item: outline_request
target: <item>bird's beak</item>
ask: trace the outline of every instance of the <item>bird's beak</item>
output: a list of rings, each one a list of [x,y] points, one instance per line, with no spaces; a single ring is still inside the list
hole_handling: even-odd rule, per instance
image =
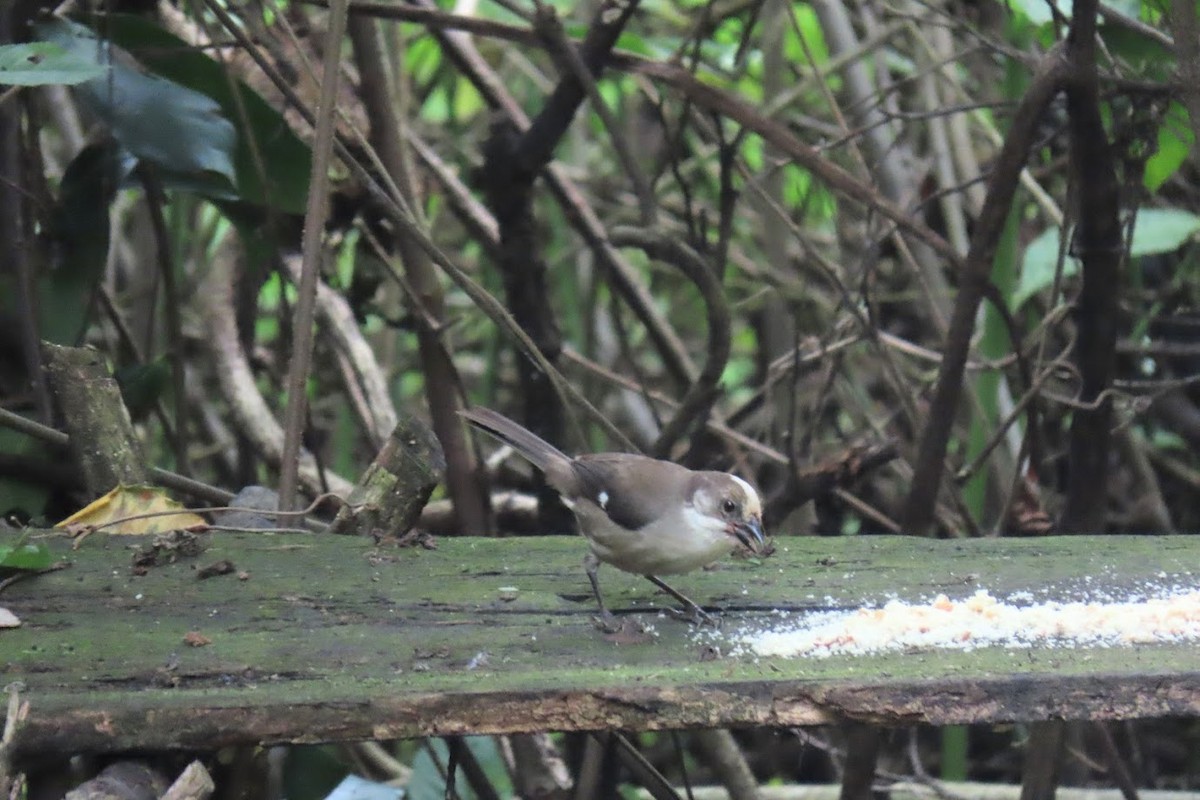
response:
[[[761,519],[757,517],[751,517],[746,520],[732,524],[732,532],[739,542],[753,553],[760,553],[765,545],[765,537]]]

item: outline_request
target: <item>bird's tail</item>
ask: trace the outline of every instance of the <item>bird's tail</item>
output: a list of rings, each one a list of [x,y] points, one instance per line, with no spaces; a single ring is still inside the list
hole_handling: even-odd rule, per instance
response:
[[[514,421],[491,409],[476,407],[458,411],[462,416],[473,425],[512,447],[539,469],[549,474],[557,473],[554,467],[570,461],[570,457],[552,445]]]

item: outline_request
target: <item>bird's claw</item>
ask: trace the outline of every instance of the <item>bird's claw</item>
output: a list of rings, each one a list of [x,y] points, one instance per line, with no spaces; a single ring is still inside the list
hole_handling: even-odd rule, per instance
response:
[[[618,633],[622,628],[623,623],[613,614],[605,609],[602,613],[592,617],[592,622],[595,628],[604,633],[611,634]]]
[[[645,624],[636,618],[631,616],[619,618],[610,614],[607,618],[601,616],[593,617],[593,624],[599,630],[611,641],[619,643],[632,643],[644,641],[648,638],[649,630]]]
[[[720,619],[709,614],[698,606],[694,606],[686,609],[668,609],[668,613],[676,619],[688,622],[699,627],[707,625],[716,628],[720,628],[721,624]]]

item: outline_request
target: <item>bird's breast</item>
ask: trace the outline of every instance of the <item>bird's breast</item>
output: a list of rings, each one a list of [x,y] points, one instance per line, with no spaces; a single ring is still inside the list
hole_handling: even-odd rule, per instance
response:
[[[695,570],[727,556],[734,549],[734,542],[724,531],[702,530],[687,526],[677,519],[661,519],[635,530],[628,530],[613,523],[602,510],[589,503],[577,503],[574,510],[579,519],[581,533],[588,539],[592,551],[601,561],[624,571],[641,575],[666,575],[683,573]]]

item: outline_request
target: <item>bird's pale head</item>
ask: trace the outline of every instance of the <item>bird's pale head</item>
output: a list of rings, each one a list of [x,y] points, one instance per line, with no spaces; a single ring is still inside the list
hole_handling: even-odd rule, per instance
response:
[[[708,528],[721,530],[753,553],[760,553],[766,544],[762,521],[762,503],[757,491],[747,482],[732,474],[717,472],[699,472],[693,477],[692,494],[692,507]]]

